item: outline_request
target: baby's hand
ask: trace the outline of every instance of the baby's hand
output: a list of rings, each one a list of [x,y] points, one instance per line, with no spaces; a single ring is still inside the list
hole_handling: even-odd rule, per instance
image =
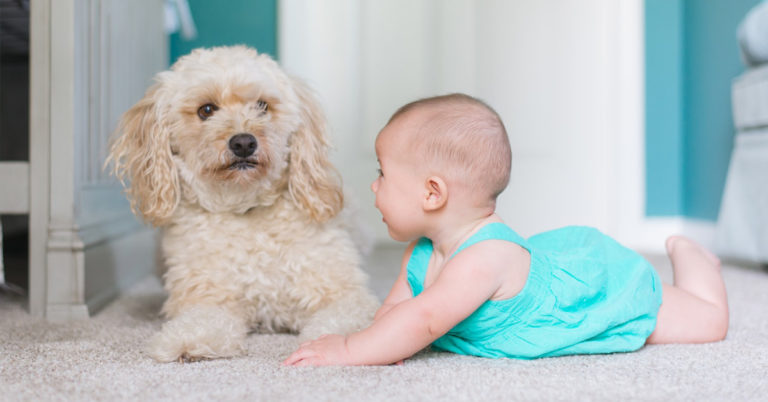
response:
[[[324,335],[315,340],[302,343],[299,348],[284,361],[282,365],[303,366],[342,365],[349,365],[351,361],[346,345],[346,337],[342,335],[331,334]]]

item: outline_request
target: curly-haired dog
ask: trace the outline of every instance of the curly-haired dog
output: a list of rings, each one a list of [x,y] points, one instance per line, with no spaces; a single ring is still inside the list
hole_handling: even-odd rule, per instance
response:
[[[326,122],[316,100],[305,85],[285,74],[271,57],[242,46],[198,49],[178,60],[169,70],[157,74],[155,84],[147,90],[145,97],[124,114],[111,146],[109,158],[119,179],[130,179],[126,191],[134,211],[146,221],[163,229],[162,248],[167,269],[164,279],[169,296],[161,311],[170,319],[149,342],[148,353],[159,361],[190,360],[237,355],[249,330],[298,332],[303,340],[327,333],[346,333],[368,325],[379,302],[366,287],[367,276],[360,269],[361,257],[342,211],[343,197],[337,175],[327,157]]]

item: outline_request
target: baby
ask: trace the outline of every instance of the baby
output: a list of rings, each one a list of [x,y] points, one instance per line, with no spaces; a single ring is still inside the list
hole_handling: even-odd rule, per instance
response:
[[[476,356],[528,359],[572,354],[625,352],[637,350],[647,343],[699,343],[723,340],[728,330],[728,306],[718,258],[688,238],[673,236],[666,241],[666,249],[674,269],[674,284],[663,284],[648,261],[595,229],[587,227],[567,227],[524,238],[505,225],[495,211],[495,201],[510,180],[511,152],[505,128],[497,112],[481,101],[461,93],[418,100],[399,109],[380,132],[375,145],[380,165],[379,176],[371,185],[391,238],[410,243],[403,257],[400,274],[369,328],[347,335],[327,335],[305,343],[283,362],[287,365],[378,365],[400,362],[431,344],[434,349]]]

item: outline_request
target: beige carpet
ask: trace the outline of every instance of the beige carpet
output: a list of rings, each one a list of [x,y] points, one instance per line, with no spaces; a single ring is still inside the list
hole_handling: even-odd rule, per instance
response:
[[[726,340],[716,344],[651,346],[629,354],[560,357],[530,361],[485,359],[425,351],[400,366],[374,367],[288,368],[279,364],[296,346],[296,338],[290,335],[250,335],[247,341],[247,354],[237,358],[185,364],[157,364],[141,352],[143,343],[162,323],[156,315],[164,296],[158,280],[149,277],[88,321],[65,324],[50,324],[26,315],[18,298],[0,296],[0,400],[153,400],[333,400],[546,400],[605,400],[609,401],[632,400],[743,401],[768,399],[768,273],[755,268],[744,268],[728,265],[723,268],[731,303],[731,328]],[[377,250],[369,263],[374,289],[380,294],[385,293],[397,269],[400,250]],[[669,266],[662,260],[654,258],[664,279],[670,279]]]

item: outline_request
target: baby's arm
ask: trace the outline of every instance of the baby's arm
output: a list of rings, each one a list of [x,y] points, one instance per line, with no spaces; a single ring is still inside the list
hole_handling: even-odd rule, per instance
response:
[[[430,344],[468,316],[493,295],[500,286],[504,277],[504,270],[509,268],[508,261],[504,261],[495,254],[493,240],[471,246],[448,262],[434,283],[417,297],[405,300],[393,306],[386,314],[382,314],[370,327],[346,337],[339,335],[329,335],[304,344],[286,360],[284,364],[307,365],[372,365],[393,363],[409,357]]]
[[[403,301],[410,299],[413,295],[407,280],[407,265],[413,250],[417,242],[412,242],[407,248],[404,254],[401,264],[401,270],[388,295],[374,316],[374,321],[379,319],[396,305]]]

